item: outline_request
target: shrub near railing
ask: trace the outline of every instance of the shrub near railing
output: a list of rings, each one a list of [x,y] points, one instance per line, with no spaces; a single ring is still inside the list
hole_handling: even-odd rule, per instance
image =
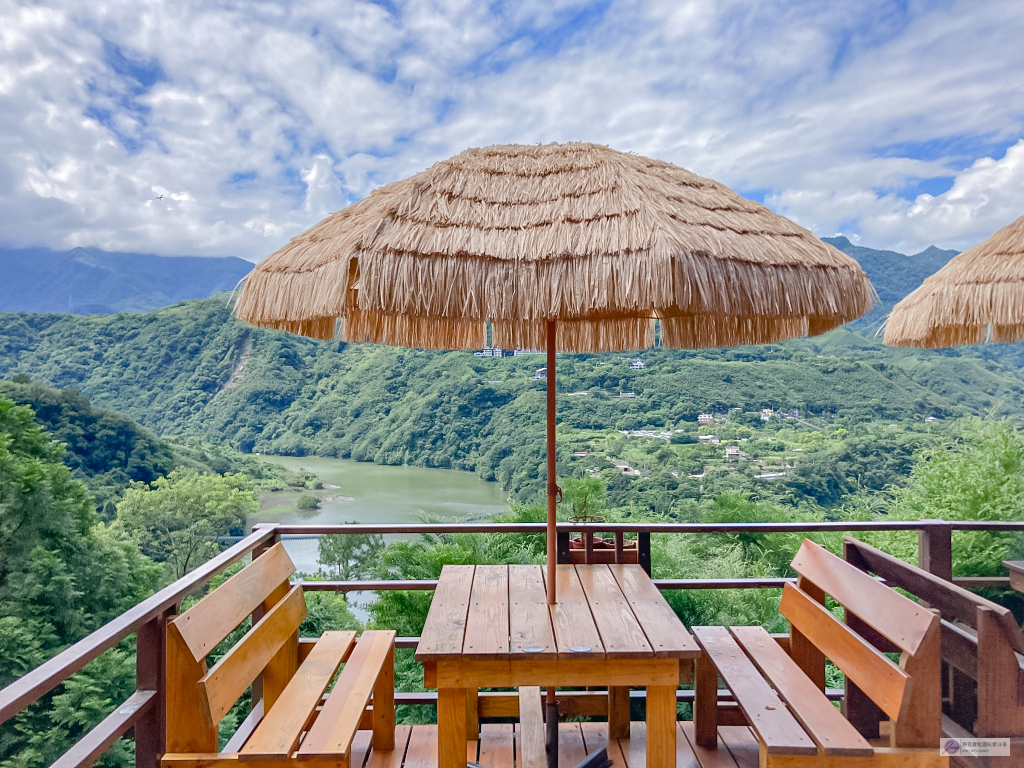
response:
[[[91,661],[133,634],[137,637],[136,691],[53,764],[57,768],[86,768],[120,737],[133,729],[136,746],[136,765],[142,768],[157,768],[163,750],[165,714],[163,679],[165,622],[178,611],[182,599],[206,585],[212,578],[251,553],[254,557],[282,538],[319,536],[325,534],[537,534],[545,531],[542,523],[478,523],[470,524],[424,524],[319,526],[263,525],[209,561],[126,612],[0,691],[0,723],[6,722],[62,684]],[[581,534],[585,540],[597,534],[610,534],[619,540],[626,535],[636,535],[640,549],[648,548],[651,535],[686,534],[715,534],[720,535],[782,533],[792,534],[889,531],[918,532],[918,565],[945,580],[952,578],[952,537],[953,531],[1024,532],[1024,522],[957,522],[927,521],[720,523],[559,523],[560,538],[566,540],[570,532]],[[338,592],[432,590],[437,582],[430,579],[406,580],[304,581],[305,590]],[[656,585],[664,590],[779,588],[786,578],[687,579],[655,578]],[[953,582],[971,588],[1008,585],[1007,577],[955,578]],[[415,693],[397,699],[408,704],[432,702],[431,694]],[[418,638],[409,634],[399,639],[399,647],[414,648]],[[679,697],[684,700],[693,695],[682,691]],[[594,550],[585,546],[585,558]]]

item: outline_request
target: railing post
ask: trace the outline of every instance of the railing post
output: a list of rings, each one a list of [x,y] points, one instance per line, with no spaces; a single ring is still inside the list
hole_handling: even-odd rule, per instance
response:
[[[921,526],[918,533],[918,553],[919,567],[947,581],[952,581],[952,524],[941,520],[920,520]]]
[[[136,768],[159,768],[160,760],[165,751],[166,688],[165,683],[165,624],[176,612],[176,608],[171,608],[138,627],[136,638],[136,648],[137,690],[156,690],[156,695],[153,705],[134,725],[134,735],[136,748],[135,757]]]
[[[571,563],[570,544],[570,531],[559,531],[556,533],[557,547],[557,558],[559,564],[567,564]]]
[[[650,577],[652,572],[651,553],[651,535],[649,531],[639,531],[637,539],[637,549],[638,563]]]

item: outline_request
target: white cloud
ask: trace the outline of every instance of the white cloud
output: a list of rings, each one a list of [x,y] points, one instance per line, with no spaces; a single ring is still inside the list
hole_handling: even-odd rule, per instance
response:
[[[359,1],[249,4],[108,0],[85,4],[52,0],[44,6],[0,2],[0,242],[66,247],[83,244],[123,250],[264,256],[330,211],[365,195],[373,187],[407,175],[470,145],[584,139],[662,158],[764,197],[768,204],[823,235],[844,231],[868,245],[914,251],[933,243],[949,248],[969,246],[1020,214],[1024,125],[1024,8],[1011,1],[922,3],[767,0],[611,2],[607,8],[580,0],[532,0],[495,5],[462,0],[410,0],[387,5]],[[933,196],[911,192],[921,180],[953,178],[950,190]]]

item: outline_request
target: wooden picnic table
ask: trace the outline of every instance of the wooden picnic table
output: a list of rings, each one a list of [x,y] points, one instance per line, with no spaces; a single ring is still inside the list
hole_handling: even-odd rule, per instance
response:
[[[1010,584],[1012,588],[1020,592],[1024,592],[1024,560],[1016,561],[1004,561],[1003,565],[1009,570]]]
[[[426,686],[438,688],[438,768],[465,768],[468,700],[474,720],[477,691],[481,688],[516,688],[522,686],[609,687],[609,726],[611,738],[629,736],[628,687],[647,687],[647,768],[674,768],[676,757],[676,690],[682,677],[689,681],[690,661],[701,654],[698,646],[643,569],[636,564],[558,565],[557,605],[547,606],[543,567],[538,565],[444,565],[415,655],[424,665]]]

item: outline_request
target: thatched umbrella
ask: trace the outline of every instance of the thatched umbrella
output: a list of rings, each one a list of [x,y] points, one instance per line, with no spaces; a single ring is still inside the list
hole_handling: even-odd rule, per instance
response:
[[[529,146],[510,145],[471,149],[407,179],[383,186],[361,201],[328,217],[261,262],[247,277],[235,310],[242,320],[309,336],[437,349],[469,349],[484,346],[489,322],[495,347],[547,349],[548,600],[554,605],[555,597],[555,352],[596,352],[645,348],[653,343],[656,318],[664,346],[679,348],[716,347],[769,342],[825,332],[862,315],[872,306],[874,291],[858,263],[792,222],[714,182],[667,163],[582,143]]]
[[[1024,215],[981,243],[955,257],[896,305],[886,321],[883,338],[888,345],[940,348],[984,342],[1015,342],[1024,339]]]

